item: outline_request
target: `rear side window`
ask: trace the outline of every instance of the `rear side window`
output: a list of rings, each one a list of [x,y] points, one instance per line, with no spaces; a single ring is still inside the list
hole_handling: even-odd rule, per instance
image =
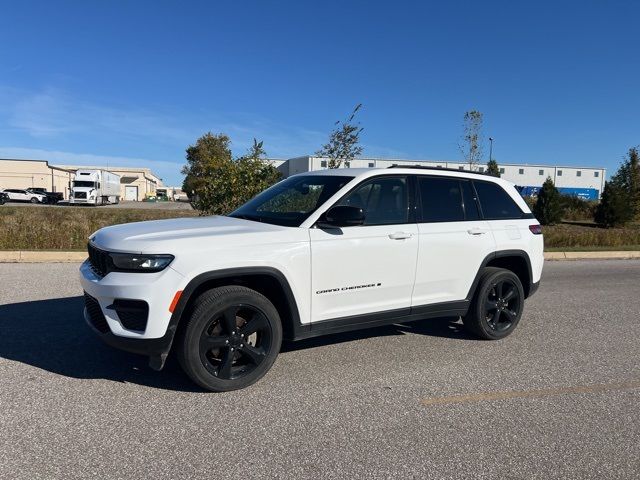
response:
[[[456,179],[437,177],[423,177],[418,177],[418,186],[420,194],[422,215],[422,222],[446,222],[465,221],[461,186],[461,182]]]
[[[502,187],[497,184],[488,182],[474,181],[474,185],[478,195],[483,214],[485,219],[515,219],[523,217],[523,212],[509,195]]]

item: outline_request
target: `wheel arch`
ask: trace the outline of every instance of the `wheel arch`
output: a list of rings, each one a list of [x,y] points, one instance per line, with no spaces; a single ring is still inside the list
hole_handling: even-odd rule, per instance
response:
[[[168,331],[173,335],[179,331],[182,318],[189,313],[195,299],[203,292],[212,288],[228,285],[241,285],[257,291],[269,299],[274,305],[280,316],[283,329],[283,337],[287,339],[293,338],[296,326],[300,324],[300,318],[296,300],[287,278],[281,271],[271,267],[243,267],[237,268],[225,269],[202,273],[193,278],[184,289],[171,317]]]
[[[468,294],[467,299],[471,299],[478,285],[482,271],[486,267],[494,267],[503,268],[511,271],[518,276],[522,284],[526,299],[532,292],[532,269],[530,257],[525,250],[501,250],[489,254],[482,262],[470,289]]]

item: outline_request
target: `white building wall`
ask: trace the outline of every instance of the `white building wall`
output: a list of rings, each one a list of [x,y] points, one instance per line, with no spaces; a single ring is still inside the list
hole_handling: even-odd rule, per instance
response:
[[[601,193],[603,189],[606,175],[606,169],[601,168],[562,166],[512,164],[498,164],[501,171],[501,177],[519,186],[540,186],[550,176],[557,187],[578,188],[592,188],[597,190]],[[359,158],[351,161],[348,165],[343,164],[342,168],[387,168],[393,165],[406,166],[422,166],[458,169],[468,169],[468,164],[464,162],[452,162],[429,160],[384,159],[374,158]],[[289,168],[289,175],[328,168],[328,158],[304,156],[294,158],[287,161]],[[478,165],[478,171],[484,171],[486,165]]]

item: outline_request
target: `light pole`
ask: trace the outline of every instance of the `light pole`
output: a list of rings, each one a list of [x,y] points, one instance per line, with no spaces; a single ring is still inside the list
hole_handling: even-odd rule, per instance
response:
[[[489,161],[493,160],[492,159],[492,149],[493,141],[493,137],[489,137],[490,145],[490,157]]]

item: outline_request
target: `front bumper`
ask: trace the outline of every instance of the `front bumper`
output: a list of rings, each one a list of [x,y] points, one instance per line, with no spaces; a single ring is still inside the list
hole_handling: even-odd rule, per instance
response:
[[[87,309],[84,310],[85,319],[91,327],[108,345],[127,351],[151,356],[153,367],[154,359],[164,361],[172,343],[175,326],[169,326],[172,315],[168,309],[177,291],[182,289],[184,277],[169,267],[158,273],[128,273],[112,272],[103,277],[98,276],[92,269],[87,260],[80,266],[80,282],[83,289],[92,299],[92,315],[102,315],[106,324],[102,324],[100,330],[97,329]],[[126,329],[113,306],[116,299],[123,300],[142,300],[148,304],[147,322],[144,331]]]
[[[89,316],[87,309],[85,307],[84,312],[85,320],[89,326],[100,339],[110,346],[121,350],[136,354],[144,355],[149,357],[149,365],[156,370],[161,370],[163,367],[171,347],[175,332],[175,326],[169,328],[163,337],[151,339],[129,338],[116,335],[111,332],[104,333],[97,330]]]

